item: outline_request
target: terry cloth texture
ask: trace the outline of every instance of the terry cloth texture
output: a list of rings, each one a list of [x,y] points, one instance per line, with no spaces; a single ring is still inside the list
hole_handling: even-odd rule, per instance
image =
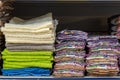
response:
[[[18,18],[14,18],[10,21],[10,23],[5,24],[5,27],[2,27],[1,29],[3,31],[3,34],[5,34],[5,39],[6,39],[6,49],[4,49],[4,51],[2,53],[3,56],[2,56],[2,59],[3,59],[3,71],[2,72],[3,72],[3,75],[6,75],[9,76],[10,75],[10,76],[49,76],[50,75],[50,70],[48,71],[48,69],[51,69],[53,64],[53,51],[54,51],[54,42],[55,42],[55,27],[56,25],[54,23],[52,18],[52,14],[51,13],[37,18],[34,18],[29,20],[23,20]],[[38,69],[38,68],[46,68],[46,69],[42,70],[41,69]],[[8,68],[9,70],[13,70],[13,72],[12,71],[8,71]],[[15,69],[17,70],[14,72]],[[36,69],[36,67],[39,67]],[[38,70],[37,72],[36,70]]]
[[[4,73],[1,75],[6,76],[49,76],[51,72],[50,69],[42,68],[33,67],[35,68],[30,67],[32,68],[27,68],[13,69],[2,69],[2,73]]]
[[[17,44],[13,44],[7,43],[9,44],[6,44],[7,49],[10,51],[36,51],[45,50],[49,50],[53,51],[54,49],[54,45],[52,44],[19,44],[15,43]]]
[[[1,53],[3,54],[2,59],[3,57],[3,61],[4,65],[3,63],[3,69],[16,69],[14,68],[18,69],[20,68],[35,67],[50,68],[52,68],[52,62],[51,62],[53,59],[52,52],[51,51],[47,51],[33,52],[11,52],[9,53],[6,49]]]
[[[35,67],[33,66],[37,67],[50,68],[52,68],[52,62],[51,61],[53,60],[52,51],[40,51],[26,52],[11,52],[6,49],[2,52],[3,63],[4,61],[3,68],[3,69],[10,68],[16,68],[14,67],[19,68],[25,67],[23,68],[28,67]]]
[[[3,69],[9,69],[22,68],[33,67],[37,67],[48,68],[52,68],[52,62],[35,62],[37,61],[33,62],[5,62],[4,60]]]
[[[23,20],[24,22],[20,21],[16,22],[18,21],[15,22],[14,20],[10,22],[12,23],[6,23],[4,28],[3,26],[1,29],[1,31],[5,34],[6,42],[7,43],[28,43],[43,44],[53,44],[55,40],[55,25],[52,19],[52,14],[50,13],[41,17],[32,19],[27,21]]]
[[[52,56],[53,52],[51,51],[39,51],[27,52],[28,51],[20,52],[13,52],[7,50],[7,49],[4,49],[3,53],[2,51],[2,55],[12,55],[10,56],[15,55],[33,55],[46,56]]]
[[[86,43],[85,40],[87,37],[87,33],[82,31],[74,30],[64,30],[60,32],[59,32],[57,36],[57,41],[58,43],[56,44],[55,57],[54,61],[56,62],[55,64],[53,73],[54,77],[80,77],[84,76],[85,66],[85,61],[84,63],[86,53],[85,52],[85,47]]]
[[[89,49],[89,54],[87,56],[86,60],[87,64],[86,69],[88,73],[88,75],[93,76],[113,76],[118,75],[119,70],[118,63],[118,54],[120,54],[120,46],[119,44],[116,36],[98,36],[96,37],[92,37],[88,38],[88,45],[87,45]]]

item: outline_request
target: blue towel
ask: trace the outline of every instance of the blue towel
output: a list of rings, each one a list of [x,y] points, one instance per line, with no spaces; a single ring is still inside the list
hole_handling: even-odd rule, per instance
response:
[[[2,69],[2,75],[5,76],[49,76],[51,72],[50,69],[40,68],[33,67],[35,68],[31,67],[33,68],[28,68],[14,69]]]

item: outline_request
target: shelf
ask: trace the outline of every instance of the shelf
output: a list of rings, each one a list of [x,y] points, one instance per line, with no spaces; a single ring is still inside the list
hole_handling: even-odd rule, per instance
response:
[[[46,14],[47,13],[52,12],[54,18],[59,20],[59,24],[57,30],[58,31],[62,30],[63,29],[73,29],[73,25],[74,27],[74,29],[79,29],[85,31],[89,30],[90,31],[106,31],[108,30],[107,23],[107,18],[113,15],[120,14],[120,0],[119,1],[105,0],[104,1],[98,0],[74,0],[76,1],[72,0],[67,1],[59,0],[16,0],[15,5],[15,10],[13,14],[18,17],[25,18],[30,18],[35,17]],[[100,23],[102,24],[99,24]]]
[[[30,3],[35,4],[46,3],[50,3],[46,5],[50,6],[48,5],[53,6],[71,6],[72,3],[72,6],[120,6],[119,3],[120,5],[120,0],[113,0],[115,1],[111,0],[16,0],[15,3],[20,4],[28,4],[29,6]],[[46,4],[43,4],[40,6],[44,5]]]
[[[91,77],[77,78],[71,78],[73,77],[69,78],[60,78],[46,77],[36,77],[32,76],[26,77],[22,77],[8,76],[1,76],[0,79],[1,80],[1,79],[4,80],[4,79],[9,80],[7,79],[11,80],[15,79],[13,80],[120,80],[120,79],[119,75],[118,77]]]

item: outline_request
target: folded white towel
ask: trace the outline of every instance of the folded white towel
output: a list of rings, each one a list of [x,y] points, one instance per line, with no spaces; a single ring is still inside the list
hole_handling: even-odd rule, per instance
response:
[[[31,33],[41,33],[46,32],[51,30],[52,31],[50,28],[47,28],[35,30],[26,30],[22,29],[24,30],[18,29],[13,29],[15,28],[11,29],[13,28],[9,29],[5,28],[7,27],[2,27],[1,30],[3,33],[6,32],[24,32],[28,33],[26,32]]]
[[[5,36],[6,37],[19,38],[33,38],[44,39],[48,39],[56,37],[55,36],[54,34],[30,34],[26,35],[21,33],[22,34],[13,34],[9,33],[11,34],[6,33]]]
[[[7,23],[5,24],[5,28],[10,29],[20,29],[31,30],[35,29],[34,30],[46,28],[54,28],[54,25],[52,21],[48,21],[40,23],[28,24],[17,24]]]
[[[54,40],[35,40],[34,38],[32,39],[21,39],[23,38],[15,39],[13,38],[9,39],[11,38],[6,38],[6,43],[28,43],[41,44],[54,44]]]
[[[12,32],[4,32],[4,34],[17,35],[17,34],[22,35],[32,35],[30,36],[35,35],[39,35],[52,34],[56,34],[52,31],[39,32],[33,33],[35,32],[19,32],[13,31],[15,32],[10,31]]]

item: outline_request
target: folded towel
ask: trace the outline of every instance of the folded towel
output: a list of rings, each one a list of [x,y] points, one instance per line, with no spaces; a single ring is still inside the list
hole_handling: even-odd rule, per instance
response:
[[[6,58],[8,59],[3,59],[7,62],[19,62],[17,63],[22,62],[49,62],[55,60],[53,58],[49,59],[41,59],[37,58],[33,59],[30,59],[26,58],[28,59],[22,58],[24,59],[11,58]]]
[[[40,46],[55,46],[52,44],[36,44],[30,43],[32,44],[27,44],[23,43],[25,44],[20,43],[19,45],[19,43],[11,44],[10,43],[5,45],[8,47],[12,47],[17,46],[15,47],[20,46],[18,47],[23,46],[35,46],[39,47]]]
[[[11,56],[13,55],[9,55],[5,56],[2,56],[3,59],[13,59],[11,58],[18,59],[33,59],[46,60],[50,60],[48,61],[53,60],[53,56],[39,56],[35,55],[37,56],[31,55],[25,55],[27,56],[21,55],[17,55]]]
[[[26,52],[25,50],[24,52],[10,52],[10,51],[8,51],[7,49],[4,49],[4,51],[2,52],[2,55],[4,56],[4,55],[11,55],[12,57],[13,55],[18,55],[20,57],[20,55],[24,55],[24,56],[26,55],[27,56],[27,55],[31,55],[31,57],[33,57],[32,55],[34,55],[34,56],[36,55],[37,56],[39,57],[39,56],[52,56],[53,53],[52,51],[32,51],[32,52]],[[38,55],[40,55],[38,56]]]
[[[9,33],[5,33],[6,38],[7,37],[16,38],[30,38],[43,39],[54,39],[55,37],[54,33],[48,34],[39,34],[41,33],[37,34],[27,34],[27,35],[23,33],[24,34],[21,33],[20,35],[19,33],[15,34],[11,33],[13,34]]]
[[[39,23],[41,22],[37,23],[29,24],[15,24],[7,23],[5,24],[5,28],[4,29],[8,30],[8,29],[12,30],[10,29],[19,30],[17,29],[22,30],[37,30],[47,28],[54,28],[54,26],[53,21],[47,21],[43,22]]]
[[[4,27],[2,27],[1,30],[3,33],[6,32],[20,32],[33,33],[44,33],[48,31],[52,31],[52,29],[51,28],[47,28],[34,30],[25,30],[13,29],[7,29]]]
[[[7,49],[10,51],[36,51],[45,50],[49,50],[53,51],[54,49],[54,45],[52,44],[16,44],[18,43],[14,44],[8,44],[10,43],[6,44]]]
[[[13,69],[2,69],[2,73],[4,73],[1,75],[6,76],[49,76],[51,72],[50,69],[44,68],[30,67],[32,68],[27,68]]]
[[[17,31],[22,31],[22,32],[26,31],[30,32],[28,31],[32,31],[32,32],[37,30],[38,31],[45,31],[43,30],[54,28],[54,22],[53,24],[52,14],[50,13],[45,15],[44,15],[40,17],[35,18],[28,20],[23,20],[18,18],[14,18],[9,22],[11,23],[6,23],[4,28],[0,29],[4,32],[9,31],[7,32],[12,31],[14,32],[15,31],[19,32]]]
[[[6,38],[6,43],[29,43],[42,44],[53,44],[54,42],[53,38],[52,40],[47,39],[45,40],[36,40],[33,38],[29,39],[31,38],[28,39],[27,37],[26,39],[20,38]]]
[[[28,37],[23,37],[25,38],[17,37],[11,37],[5,36],[6,40],[10,40],[15,39],[17,42],[17,40],[21,40],[26,41],[24,40],[33,41],[31,40],[36,41],[54,41],[54,38],[44,38],[46,39],[42,38],[38,38],[30,37],[32,38]]]
[[[6,62],[4,61],[3,65],[3,69],[9,69],[22,68],[31,67],[35,67],[48,68],[52,68],[52,62],[19,62],[21,63],[17,62]]]

